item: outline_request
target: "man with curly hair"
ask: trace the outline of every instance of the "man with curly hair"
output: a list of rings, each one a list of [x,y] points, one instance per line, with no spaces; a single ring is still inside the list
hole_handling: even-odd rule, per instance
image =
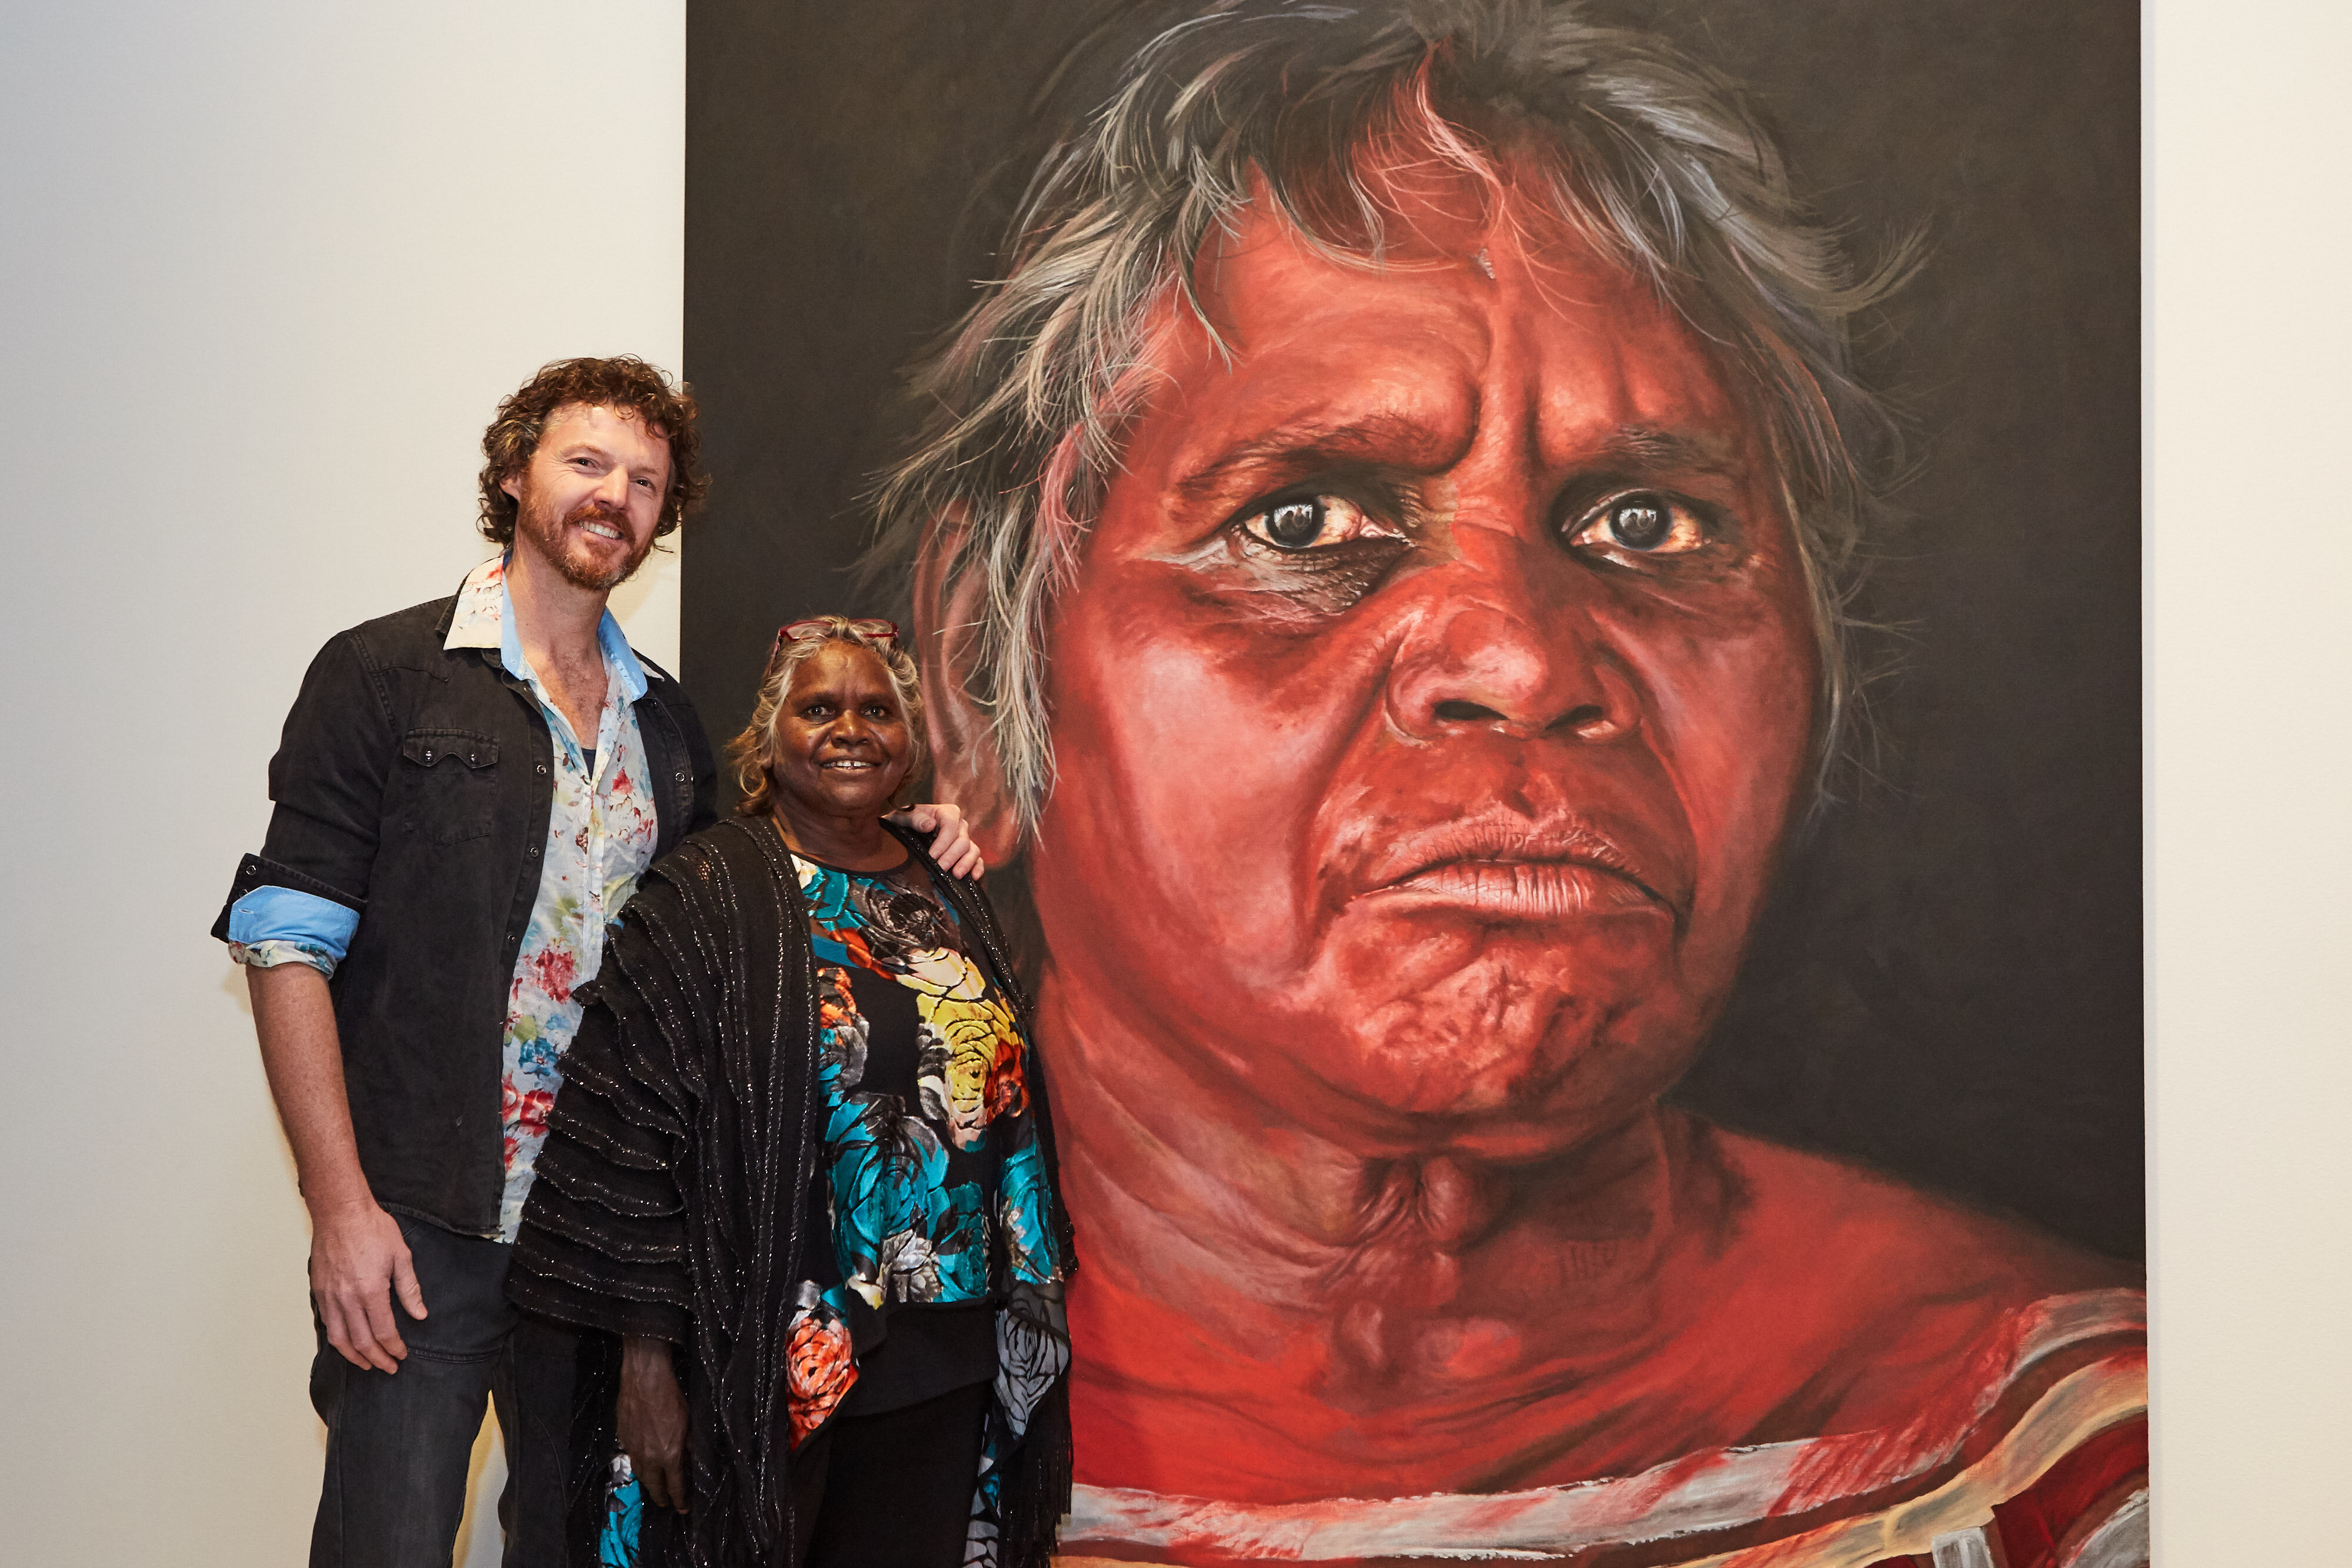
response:
[[[471,571],[456,594],[367,622],[331,638],[308,671],[268,774],[275,809],[262,853],[246,856],[215,931],[246,968],[265,1066],[313,1224],[310,1277],[319,1339],[310,1392],[328,1429],[325,1483],[311,1546],[313,1565],[448,1563],[486,1398],[496,1403],[510,1473],[499,1511],[509,1565],[563,1561],[564,1453],[574,1349],[569,1334],[518,1315],[504,1291],[511,1245],[581,1006],[574,993],[596,974],[606,928],[653,861],[714,817],[715,763],[693,707],[675,680],[631,649],[605,601],[703,496],[691,393],[641,360],[627,356],[550,363],[504,402],[484,439],[480,530],[503,550]],[[941,858],[959,870],[974,859],[951,810]]]

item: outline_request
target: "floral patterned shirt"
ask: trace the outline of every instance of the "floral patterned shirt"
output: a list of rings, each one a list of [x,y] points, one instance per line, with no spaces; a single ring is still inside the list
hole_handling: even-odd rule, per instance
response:
[[[1004,1457],[1024,1434],[1037,1403],[1070,1364],[1061,1291],[1064,1270],[1050,1218],[1053,1198],[1029,1100],[1027,1048],[1011,1009],[964,942],[955,915],[914,862],[884,873],[849,873],[794,854],[793,864],[809,909],[819,1011],[819,1083],[826,1119],[821,1149],[841,1285],[826,1291],[804,1281],[787,1355],[793,1442],[820,1427],[859,1382],[844,1317],[851,1291],[869,1305],[950,1306],[999,1300],[993,1315],[994,1388],[967,1532],[964,1568],[996,1568]]]
[[[836,1415],[862,1379],[849,1322],[855,1295],[869,1306],[956,1306],[992,1301],[993,1380],[962,1560],[963,1568],[997,1568],[1005,1458],[1024,1436],[1040,1402],[1070,1365],[1060,1248],[1050,1221],[1054,1201],[1030,1098],[1029,1051],[1012,1009],[966,942],[952,907],[931,889],[918,862],[878,874],[845,871],[793,854],[793,869],[809,911],[818,1009],[820,1150],[839,1285],[801,1281],[788,1331],[786,1374],[791,1448],[798,1448]],[[625,1454],[614,1458],[598,1545],[604,1568],[636,1564],[643,1498]]]
[[[1010,1008],[965,947],[952,911],[931,892],[915,863],[884,873],[850,873],[794,855],[794,866],[810,909],[819,1005],[820,1080],[826,1114],[823,1160],[828,1176],[835,1256],[845,1285],[875,1308],[887,1302],[950,1305],[988,1300],[992,1246],[1001,1237],[1012,1283],[1055,1284],[1060,1277],[1036,1134],[1028,1112],[1024,1043]]]
[[[504,667],[528,685],[541,706],[551,737],[552,801],[537,894],[513,974],[502,1042],[501,1110],[505,1173],[499,1238],[512,1242],[561,1075],[560,1058],[578,1029],[582,1010],[572,993],[598,970],[605,932],[652,860],[657,836],[656,810],[634,706],[648,688],[643,669],[609,612],[598,629],[607,691],[591,750],[578,737],[522,652],[499,558],[478,566],[462,585],[445,647],[498,649]],[[331,976],[359,918],[343,907],[292,890],[272,888],[241,901],[229,947],[236,961],[258,967],[302,961]]]

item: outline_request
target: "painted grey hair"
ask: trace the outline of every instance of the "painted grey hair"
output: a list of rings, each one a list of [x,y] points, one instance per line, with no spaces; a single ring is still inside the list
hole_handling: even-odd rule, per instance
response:
[[[1891,291],[1909,265],[1907,250],[1858,277],[1832,233],[1801,204],[1781,156],[1727,80],[1651,36],[1589,22],[1574,0],[1211,0],[1130,56],[1108,98],[1082,107],[1035,171],[1001,256],[1006,268],[909,376],[925,420],[906,457],[878,477],[873,571],[906,583],[922,549],[948,548],[947,594],[975,581],[980,590],[968,694],[989,717],[1011,804],[1031,828],[1054,780],[1045,681],[1047,615],[1120,458],[1122,428],[1150,386],[1144,338],[1153,312],[1173,301],[1209,325],[1194,291],[1193,267],[1212,235],[1234,231],[1257,192],[1326,256],[1352,265],[1381,266],[1383,210],[1367,181],[1368,156],[1389,145],[1448,162],[1493,191],[1504,159],[1538,159],[1559,214],[1588,242],[1646,283],[1700,335],[1764,429],[1807,574],[1822,658],[1817,783],[1824,787],[1853,716],[1852,603],[1862,539],[1880,510],[1868,453],[1892,447],[1891,421],[1850,371],[1850,323]]]

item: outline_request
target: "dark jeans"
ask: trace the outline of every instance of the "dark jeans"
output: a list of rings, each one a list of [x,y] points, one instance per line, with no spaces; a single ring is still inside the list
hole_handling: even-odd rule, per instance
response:
[[[798,1506],[814,1525],[805,1552],[806,1568],[960,1568],[976,1486],[990,1383],[979,1383],[912,1406],[871,1416],[837,1418],[793,1459]]]
[[[488,1401],[496,1404],[509,1476],[498,1507],[507,1568],[562,1568],[565,1461],[576,1339],[514,1312],[504,1290],[511,1248],[494,1239],[461,1236],[398,1216],[428,1312],[424,1320],[410,1318],[395,1298],[391,1306],[408,1354],[395,1375],[353,1365],[328,1343],[321,1325],[310,1383],[312,1403],[328,1428],[325,1478],[311,1547],[310,1568],[449,1568],[463,1509],[471,1452]]]

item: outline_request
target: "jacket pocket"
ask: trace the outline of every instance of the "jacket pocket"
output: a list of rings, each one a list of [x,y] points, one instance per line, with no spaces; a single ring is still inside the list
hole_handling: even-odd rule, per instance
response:
[[[499,738],[474,732],[448,729],[416,729],[404,735],[400,750],[404,768],[413,768],[404,827],[436,843],[452,844],[488,836],[495,829],[499,747]]]

